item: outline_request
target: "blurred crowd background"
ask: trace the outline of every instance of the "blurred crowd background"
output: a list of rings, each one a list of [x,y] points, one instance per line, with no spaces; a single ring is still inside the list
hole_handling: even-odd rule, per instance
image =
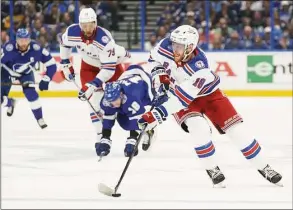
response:
[[[59,42],[60,36],[66,29],[70,25],[78,22],[78,15],[81,8],[88,7],[92,7],[96,12],[98,16],[98,24],[107,29],[112,33],[117,43],[123,45],[128,49],[149,50],[164,37],[170,35],[170,32],[180,25],[184,24],[188,24],[197,28],[200,34],[200,39],[199,46],[205,50],[265,50],[269,49],[286,50],[293,50],[293,1],[270,0],[254,1],[236,1],[232,0],[226,1],[211,0],[207,1],[185,0],[161,1],[156,0],[136,1],[128,1],[122,0],[118,1],[106,0],[102,1],[96,0],[67,0],[51,1],[35,0],[27,1],[19,0],[13,1],[5,0],[1,2],[1,45],[5,44],[8,40],[13,39],[16,30],[21,27],[25,27],[30,30],[32,39],[36,40],[44,47],[51,51],[59,51]]]

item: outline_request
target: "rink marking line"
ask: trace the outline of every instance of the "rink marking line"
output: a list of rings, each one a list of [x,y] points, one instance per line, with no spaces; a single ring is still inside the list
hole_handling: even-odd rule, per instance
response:
[[[292,204],[292,201],[288,200],[284,201],[280,201],[276,200],[277,201],[267,200],[256,201],[250,200],[198,200],[182,200],[184,199],[177,200],[171,199],[173,200],[153,199],[123,199],[123,197],[120,198],[122,199],[115,199],[115,202],[137,202],[142,203],[140,202],[165,203],[163,202],[172,203],[223,203],[232,203],[237,204],[241,203],[260,204],[269,204],[267,203],[273,204],[275,203],[279,204],[284,203],[282,204],[288,203]],[[20,201],[31,202],[62,202],[109,202],[109,200],[113,200],[113,198],[107,199],[95,198],[89,199],[91,198],[8,198],[2,197],[2,201],[17,201],[22,202]],[[123,193],[126,194],[128,193]]]
[[[227,96],[246,97],[292,97],[293,95],[293,91],[291,90],[223,90]],[[57,91],[58,90],[54,91],[40,91],[38,92],[40,97],[77,97],[79,92],[75,91],[68,90],[66,91],[61,91],[63,90]],[[24,94],[20,91],[11,91],[9,95],[11,97],[24,97]]]

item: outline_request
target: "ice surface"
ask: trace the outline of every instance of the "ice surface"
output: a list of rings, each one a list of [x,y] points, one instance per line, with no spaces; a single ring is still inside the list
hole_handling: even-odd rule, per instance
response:
[[[192,146],[192,141],[187,134],[180,130],[173,119],[168,120],[165,124],[160,127],[158,139],[156,143],[149,152],[140,151],[139,156],[134,158],[122,183],[119,191],[123,195],[119,198],[114,198],[103,195],[98,192],[98,184],[102,182],[114,188],[127,161],[123,154],[124,145],[127,134],[116,125],[113,135],[113,144],[111,153],[99,163],[94,150],[95,135],[88,116],[87,104],[82,102],[75,98],[65,99],[46,98],[42,99],[44,118],[48,125],[47,129],[41,130],[36,123],[25,99],[19,99],[13,117],[6,117],[6,110],[2,108],[2,146],[1,150],[2,162],[2,175],[1,179],[2,197],[2,208],[65,208],[69,209],[80,208],[86,209],[113,208],[208,208],[292,208],[292,98],[231,98],[232,102],[247,122],[261,145],[267,159],[272,166],[282,173],[284,187],[277,187],[264,180],[256,170],[247,162],[231,140],[214,132],[213,138],[220,167],[225,174],[227,187],[223,189],[212,188],[211,182],[196,156]]]

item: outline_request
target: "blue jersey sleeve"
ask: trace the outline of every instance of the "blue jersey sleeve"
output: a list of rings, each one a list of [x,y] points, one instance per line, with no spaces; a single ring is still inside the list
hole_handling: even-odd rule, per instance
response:
[[[103,120],[102,125],[103,123],[103,129],[109,129],[111,130],[115,123],[116,113],[117,113],[117,109],[110,107],[107,101],[103,99],[101,101],[100,106],[103,111],[104,111]]]
[[[8,65],[12,60],[13,55],[15,50],[16,50],[15,45],[15,43],[13,42],[9,42],[7,43],[2,47],[1,48],[1,64],[5,64]]]
[[[1,49],[1,71],[5,71],[10,72],[8,73],[12,76],[18,77],[22,75],[18,73],[13,71],[12,68],[13,64],[13,57],[16,49],[15,48],[15,43],[13,42],[7,42]]]
[[[44,48],[42,48],[41,61],[46,67],[46,75],[50,77],[51,80],[56,72],[57,68],[57,67],[55,59],[53,58],[49,52],[49,51]]]

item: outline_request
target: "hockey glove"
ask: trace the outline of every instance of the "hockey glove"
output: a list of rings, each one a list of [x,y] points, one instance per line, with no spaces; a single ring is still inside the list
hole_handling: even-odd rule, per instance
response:
[[[99,156],[104,155],[102,156],[107,156],[110,152],[112,140],[111,142],[110,138],[102,137],[100,141],[101,142],[95,143],[96,153]]]
[[[169,90],[170,82],[170,78],[168,74],[166,72],[165,68],[162,66],[156,66],[156,67],[152,69],[151,73],[152,81],[153,88],[155,89],[156,93],[163,92],[167,92]]]
[[[125,147],[124,152],[125,157],[130,157],[134,151],[137,140],[137,139],[132,137],[128,137],[126,143]],[[134,154],[135,157],[138,153],[138,149],[137,149]]]
[[[168,101],[169,98],[167,90],[165,90],[165,88],[162,84],[161,87],[160,87],[158,92],[156,93],[155,98],[152,104],[153,105],[156,107],[160,106],[161,105],[167,101]]]
[[[49,76],[45,75],[42,79],[39,84],[39,87],[40,91],[47,90],[48,90],[49,86],[49,83],[51,80]]]
[[[63,73],[66,80],[68,81],[72,81],[75,77],[74,69],[73,68],[69,60],[70,59],[63,59],[63,61],[62,59],[60,63],[61,65],[61,69]]]
[[[102,85],[102,81],[97,78],[92,81],[88,83],[86,83],[87,89],[85,90],[81,89],[78,95],[78,98],[83,101],[88,100],[90,99],[93,93],[99,91],[103,90]]]
[[[162,122],[166,120],[167,115],[167,111],[166,110],[163,106],[159,106],[152,111],[147,112],[144,114],[142,116],[138,121],[138,126],[141,130],[145,128],[146,126],[146,131],[148,131],[154,129],[157,125],[162,123]]]

